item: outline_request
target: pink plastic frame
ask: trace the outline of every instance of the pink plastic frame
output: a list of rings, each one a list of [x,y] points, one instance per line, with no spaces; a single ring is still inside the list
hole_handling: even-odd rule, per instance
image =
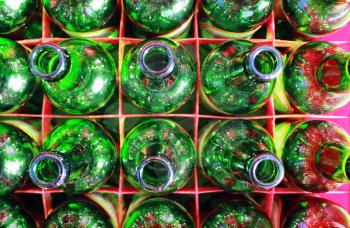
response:
[[[163,118],[172,117],[189,118],[193,119],[194,126],[194,143],[198,149],[198,127],[200,119],[265,119],[267,122],[266,128],[273,136],[276,121],[281,119],[286,120],[292,120],[325,119],[338,123],[350,133],[350,103],[345,107],[330,114],[324,115],[284,114],[279,114],[275,113],[273,99],[269,100],[265,107],[266,113],[264,116],[237,117],[212,115],[205,115],[200,113],[200,101],[199,97],[200,77],[200,68],[201,64],[200,59],[199,48],[201,45],[214,44],[219,44],[229,39],[208,39],[199,37],[198,28],[198,17],[200,5],[200,0],[198,0],[196,5],[194,18],[192,22],[193,30],[193,37],[184,39],[178,40],[181,44],[194,46],[198,80],[195,98],[195,108],[193,113],[189,114],[132,114],[124,113],[123,104],[123,92],[118,79],[119,103],[119,112],[116,114],[79,116],[61,115],[53,114],[51,110],[52,106],[48,98],[44,96],[41,114],[28,114],[22,113],[0,114],[0,117],[16,117],[41,118],[42,124],[42,141],[50,131],[51,121],[54,118],[87,118],[95,119],[114,118],[119,120],[120,144],[122,145],[125,136],[124,129],[125,118],[158,117]],[[214,193],[219,193],[223,191],[215,187],[198,186],[198,171],[196,167],[193,178],[194,186],[190,188],[183,188],[174,193],[179,194],[192,195],[194,199],[193,209],[192,213],[196,226],[200,228],[201,216],[200,218],[199,197],[201,194]],[[138,43],[143,40],[125,36],[126,18],[121,1],[117,1],[119,10],[121,10],[119,33],[118,38],[98,38],[93,40],[100,42],[119,44],[119,62],[118,66],[122,65],[125,45]],[[295,48],[301,45],[303,42],[292,41],[275,39],[275,19],[273,12],[267,22],[267,32],[266,39],[253,39],[254,42],[261,43],[283,48]],[[265,210],[269,217],[275,217],[273,210],[273,202],[276,195],[301,194],[307,194],[316,195],[294,188],[278,187],[271,190],[257,190],[256,193],[263,194],[265,201]],[[26,186],[15,193],[36,194],[41,194],[44,208],[45,218],[52,211],[50,194],[61,193],[62,191],[58,189],[54,189],[46,190],[31,186]],[[43,43],[52,42],[57,43],[63,40],[62,38],[50,38],[50,20],[43,9],[43,16],[42,21],[43,29],[42,38],[36,39],[17,41],[22,44],[31,47]],[[328,36],[318,39],[321,40],[327,40],[336,43],[345,50],[350,52],[350,23],[348,26]],[[340,189],[327,193],[318,195],[334,200],[341,204],[348,211],[350,211],[350,185],[344,185]],[[119,184],[117,187],[100,188],[97,192],[113,193],[118,194],[119,202],[122,202],[124,195],[133,194],[140,192],[133,188],[129,188],[124,185],[126,180],[121,169],[120,169]],[[119,212],[118,217],[119,226],[123,223],[123,216]],[[123,209],[123,204],[119,203],[119,211]],[[117,79],[120,75],[120,67],[118,67]],[[115,145],[119,150],[119,145]],[[277,223],[276,227],[280,227]]]

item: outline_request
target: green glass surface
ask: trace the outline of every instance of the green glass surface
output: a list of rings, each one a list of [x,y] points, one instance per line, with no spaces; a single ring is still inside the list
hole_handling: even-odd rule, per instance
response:
[[[152,198],[141,202],[128,214],[123,224],[123,228],[158,227],[167,227],[172,228],[179,227],[194,228],[195,226],[193,221],[190,215],[183,206],[174,201],[168,199],[158,198]]]
[[[323,192],[330,191],[338,187],[342,183],[349,183],[350,165],[349,161],[350,153],[350,138],[344,130],[332,123],[325,121],[317,120],[298,123],[295,127],[289,128],[282,152],[282,158],[288,179],[299,187],[307,191],[314,192]]]
[[[43,0],[42,3],[46,11],[53,21],[62,28],[69,31],[76,32],[87,32],[96,30],[104,26],[113,15],[116,9],[116,1],[112,0],[82,0],[62,1]]]
[[[154,0],[123,0],[123,5],[125,9],[126,13],[131,21],[144,31],[153,33],[158,34],[162,34],[170,32],[178,27],[192,15],[194,8],[195,0],[170,0],[166,1]]]
[[[124,59],[121,74],[121,82],[123,87],[123,91],[135,105],[149,112],[160,113],[166,113],[175,111],[183,105],[190,97],[195,90],[196,82],[196,74],[195,65],[191,57],[186,49],[178,43],[168,39],[160,38],[145,41],[136,46],[128,52]],[[144,64],[141,63],[144,58]],[[144,69],[146,66],[149,70]]]
[[[11,112],[17,109],[29,99],[33,93],[35,89],[36,83],[36,79],[31,73],[29,64],[28,59],[28,53],[26,53],[30,51],[16,42],[9,39],[4,38],[0,38],[0,112]]]
[[[11,33],[17,30],[21,27],[26,23],[27,23],[34,13],[38,10],[39,6],[39,1],[35,0],[2,0],[0,3],[0,34],[4,34]]]
[[[103,47],[92,41],[86,39],[74,38],[60,42],[58,47],[54,44],[42,44],[35,47],[30,57],[31,63],[31,68],[34,74],[42,78],[42,85],[46,94],[54,105],[58,108],[68,113],[77,114],[84,114],[94,112],[106,104],[112,96],[116,87],[116,67],[112,57]]]
[[[254,1],[244,0],[241,1],[237,0],[204,0],[201,2],[204,11],[206,15],[214,25],[222,29],[229,31],[238,33],[242,32],[246,32],[257,28],[263,24],[267,19],[271,13],[275,5],[275,0],[258,0]]]
[[[32,181],[38,186],[47,188],[58,187],[62,189],[67,193],[77,193],[90,192],[95,190],[105,183],[111,175],[117,164],[117,153],[112,139],[102,127],[96,123],[92,121],[84,119],[71,119],[53,129],[50,134],[46,136],[41,149],[42,153],[35,157],[30,166],[30,173]],[[62,167],[60,172],[60,165],[55,163],[53,159],[45,158],[46,154],[53,155],[62,161]],[[36,160],[40,161],[35,165]],[[66,174],[65,178],[61,177]],[[61,179],[61,182],[56,181]]]
[[[49,216],[45,221],[43,227],[47,228],[58,227],[77,227],[98,228],[113,227],[110,221],[110,219],[107,215],[100,207],[93,203],[88,201],[71,201],[63,204],[52,212]]]
[[[5,228],[35,228],[36,226],[33,219],[22,207],[14,198],[10,197],[1,197],[0,200],[0,227]]]
[[[37,143],[25,133],[21,130],[11,125],[4,123],[0,123],[0,190],[0,196],[2,196],[13,192],[21,187],[24,183],[27,178],[29,165],[31,160],[35,155],[39,153],[39,147]]]
[[[289,216],[287,217],[282,225],[283,228],[288,228],[311,227],[350,227],[350,216],[346,210],[337,204],[329,200],[323,198],[309,197],[305,197],[299,201],[293,209],[289,212]]]
[[[297,109],[302,112],[316,114],[320,114],[333,111],[347,104],[350,100],[350,78],[349,71],[350,53],[346,53],[335,45],[327,42],[310,42],[300,47],[294,52],[290,56],[285,67],[283,79],[284,87],[286,91],[288,100]]]
[[[14,32],[4,35],[4,37],[16,40],[36,39],[42,37],[42,14],[38,12],[36,12],[26,24],[19,29]],[[57,37],[64,38],[68,36],[55,24],[51,23],[50,25],[50,29],[51,37]]]
[[[273,48],[269,46],[260,46],[249,41],[241,40],[231,40],[220,45],[211,51],[204,61],[202,66],[201,73],[202,80],[201,87],[201,97],[204,104],[211,110],[225,114],[241,114],[255,111],[263,106],[271,95],[275,85],[275,79],[282,68],[282,56],[278,53],[272,53],[271,50],[261,52],[257,55],[252,55],[253,52],[259,48]],[[274,75],[270,80],[262,80],[257,74],[262,74],[267,76]],[[256,71],[253,71],[251,60],[255,65]]]
[[[296,0],[282,0],[283,9],[284,13],[292,26],[299,32],[309,36],[320,36],[328,34],[337,30],[345,26],[350,20],[350,3],[346,0],[302,0],[304,1]]]
[[[235,120],[233,121],[223,121],[213,122],[204,128],[199,141],[199,148],[198,163],[204,175],[211,180],[211,182],[226,191],[250,192],[257,188],[271,188],[270,184],[277,185],[283,176],[283,166],[270,159],[273,157],[277,159],[274,155],[275,151],[274,143],[271,137],[265,129],[255,122],[244,120]],[[270,157],[261,161],[254,172],[252,169],[256,159],[266,155]],[[255,177],[252,176],[253,172],[255,173]]]
[[[271,222],[264,212],[257,208],[251,204],[245,201],[240,201],[232,201],[224,203],[218,205],[216,209],[212,211],[206,219],[202,227],[205,228],[212,228],[216,227],[225,228],[236,228],[240,227],[249,228],[272,228]]]
[[[194,144],[190,136],[186,133],[184,129],[174,122],[169,120],[157,119],[153,119],[144,122],[132,129],[126,137],[121,150],[121,165],[130,183],[137,188],[147,192],[156,193],[167,193],[172,192],[184,186],[188,181],[193,172],[196,159]],[[143,174],[138,178],[140,172],[140,168],[144,162],[152,158],[160,158],[151,160],[151,162],[144,166]],[[149,184],[150,187],[146,189],[142,183]],[[158,159],[165,160],[170,164],[167,165]],[[168,176],[171,171],[173,172],[173,177]]]

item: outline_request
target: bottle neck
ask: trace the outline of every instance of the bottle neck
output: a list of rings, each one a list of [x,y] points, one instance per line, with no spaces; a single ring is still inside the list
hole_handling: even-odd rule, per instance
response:
[[[334,92],[350,92],[350,74],[349,76],[350,68],[350,53],[344,53],[340,52],[335,54],[334,54],[327,57],[322,61],[318,69],[318,79],[320,83],[327,91]]]
[[[248,175],[251,181],[257,188],[264,189],[269,189],[277,186],[282,180],[284,176],[284,170],[282,162],[273,154],[266,152],[262,152],[264,153],[259,154],[251,159],[248,163]]]
[[[35,47],[30,55],[29,60],[32,73],[37,76],[46,81],[51,81],[51,82],[60,80],[69,72],[71,61],[70,57],[67,51],[55,44],[45,43],[46,44],[41,44]]]
[[[316,163],[318,167],[321,174],[325,177],[331,180],[338,182],[350,182],[349,178],[350,174],[350,148],[344,144],[338,143],[328,143],[323,145],[319,151],[318,151],[316,159]]]
[[[149,156],[144,159],[140,165],[137,170],[137,179],[143,189],[149,192],[156,193],[160,193],[164,191],[167,187],[173,183],[174,179],[174,167],[171,162],[168,158],[162,155],[156,155],[152,156]]]
[[[247,69],[249,73],[253,74],[258,80],[263,81],[270,81],[276,78],[281,74],[283,66],[283,61],[282,57],[280,53],[276,48],[269,46],[258,46],[249,53],[245,60],[246,69]]]
[[[66,142],[60,144],[56,146],[54,150],[48,151],[41,153],[33,159],[30,165],[29,170],[30,177],[35,185],[44,188],[52,188],[59,187],[65,184],[84,177],[87,172],[87,168],[89,167],[90,159],[87,155],[83,150],[83,148],[79,148],[72,144]]]
[[[174,57],[175,57],[173,52],[171,48],[167,45],[161,42],[153,41],[154,42],[149,42],[144,45],[141,50],[139,58],[139,62],[142,72],[150,79],[161,79],[170,75],[173,71],[175,67]]]

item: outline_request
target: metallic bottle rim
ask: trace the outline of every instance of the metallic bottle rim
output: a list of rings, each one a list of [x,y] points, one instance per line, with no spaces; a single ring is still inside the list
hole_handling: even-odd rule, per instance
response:
[[[139,60],[141,68],[141,69],[147,76],[152,77],[156,77],[163,78],[167,76],[174,70],[175,66],[174,58],[175,58],[174,54],[171,48],[167,45],[163,43],[155,41],[153,41],[145,44],[142,49],[140,53]],[[154,70],[150,68],[149,67],[146,62],[146,57],[149,52],[153,49],[155,49],[156,48],[162,48],[166,53],[168,59],[168,63],[166,66],[159,70]]]
[[[63,184],[66,180],[68,176],[68,171],[61,157],[55,154],[51,153],[42,153],[33,159],[29,167],[29,174],[31,179],[34,184],[40,187],[45,188],[51,188],[58,187]],[[55,180],[48,182],[42,180],[38,177],[37,168],[38,164],[44,160],[49,160],[53,161],[56,165],[58,169],[58,174]]]
[[[55,44],[51,43],[47,43],[45,44],[41,44],[36,46],[32,51],[29,58],[30,66],[31,70],[34,75],[36,75],[45,80],[54,80],[61,77],[68,67],[69,63],[68,58],[69,60],[69,57],[66,51],[62,48]],[[48,50],[49,50],[57,54],[58,58],[58,64],[55,70],[50,73],[45,73],[40,70],[37,66],[37,61],[41,54],[46,53],[44,52]]]
[[[269,189],[275,187],[283,180],[284,176],[284,168],[282,163],[275,155],[267,153],[259,155],[258,156],[254,158],[250,167],[249,172],[250,178],[254,184],[258,187],[262,189]],[[260,180],[257,176],[258,167],[262,162],[267,161],[267,160],[272,162],[276,165],[277,169],[277,174],[273,180],[269,182],[265,182]]]
[[[159,193],[163,191],[173,182],[174,178],[174,170],[173,166],[169,160],[169,159],[164,156],[158,155],[154,155],[156,156],[150,156],[145,159],[138,168],[137,171],[137,179],[139,182],[142,188],[147,191],[153,193]],[[165,182],[162,185],[158,186],[153,186],[149,184],[144,181],[143,176],[144,170],[147,165],[151,163],[152,162],[157,162],[163,165],[167,170],[167,178]]]
[[[264,81],[269,81],[274,79],[278,77],[282,71],[283,65],[283,60],[280,52],[275,48],[271,46],[259,46],[252,51],[249,56],[249,66],[258,79]],[[276,65],[274,70],[270,73],[266,74],[262,73],[256,68],[255,61],[258,55],[263,52],[267,52],[271,54],[272,54],[276,61]]]

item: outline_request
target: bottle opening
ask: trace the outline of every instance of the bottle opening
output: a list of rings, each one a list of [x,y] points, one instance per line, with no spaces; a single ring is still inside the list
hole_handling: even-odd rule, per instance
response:
[[[35,47],[32,52],[30,56],[30,62],[32,73],[44,79],[49,80],[53,80],[59,78],[66,69],[68,64],[67,60],[68,58],[63,49],[58,46],[54,44],[43,44]]]
[[[263,154],[259,156],[258,156],[254,159],[250,168],[250,176],[253,183],[257,185],[257,187],[264,189],[269,189],[274,187],[278,185],[282,180],[284,176],[284,169],[282,163],[275,155],[271,154]]]
[[[157,193],[164,191],[169,185],[173,180],[174,173],[172,164],[170,162],[167,158],[157,155],[159,156],[151,156],[144,160],[140,166],[137,172],[137,178],[141,185],[145,190],[150,192]]]
[[[282,57],[280,53],[276,48],[269,46],[261,46],[252,51],[252,52],[249,57],[249,65],[252,71],[257,77],[259,79],[264,81],[268,81],[276,78],[282,71],[283,66],[283,62]]]
[[[35,185],[44,188],[48,188],[59,187],[66,180],[67,176],[67,170],[61,158],[54,154],[46,153],[42,153],[35,158],[34,158],[30,165],[29,171],[30,177]]]
[[[324,59],[320,65],[318,73],[318,78],[320,83],[326,90],[336,92],[350,92],[350,78],[349,71],[350,67],[349,65],[350,59],[350,55],[343,53],[336,53],[338,54],[331,55]]]
[[[349,172],[350,164],[349,160],[350,156],[350,148],[345,144],[337,142],[328,142],[321,147],[317,153],[315,161],[318,167],[319,171],[325,178],[341,183],[349,182]]]
[[[165,77],[171,73],[175,67],[174,62],[174,55],[170,47],[163,43],[157,42],[150,42],[145,45],[142,50],[140,56],[140,63],[142,71],[148,76],[153,77]]]

